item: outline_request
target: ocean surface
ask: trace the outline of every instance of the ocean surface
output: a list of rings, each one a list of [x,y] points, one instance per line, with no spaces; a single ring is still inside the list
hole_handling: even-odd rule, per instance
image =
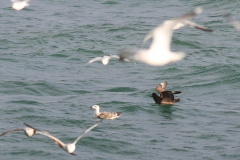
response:
[[[73,156],[64,151],[49,138],[39,135],[29,138],[25,136],[23,132],[12,132],[0,138],[0,160],[16,159],[23,160],[76,160],[80,159],[97,160],[160,160],[226,160],[239,159],[240,155],[240,62],[240,32],[234,28],[222,17],[222,13],[230,13],[233,18],[240,20],[240,1],[236,0],[227,1],[211,0],[115,0],[111,1],[101,0],[32,0],[29,6],[19,12],[12,9],[10,0],[1,1],[0,15],[0,133],[17,128],[24,128],[23,121],[39,129],[49,132],[66,143],[71,143],[86,129],[98,121],[94,117],[94,111],[90,107],[96,104],[100,106],[102,111],[123,112],[119,118],[114,120],[106,120],[87,134],[78,142],[75,152],[78,156]],[[152,29],[164,21],[181,15],[193,10],[200,5],[205,8],[203,13],[192,20],[214,30],[214,32],[204,32],[187,26],[174,32],[171,48],[174,51],[182,51],[186,53],[186,57],[181,61],[158,67],[149,66],[142,63],[125,63],[112,59],[106,67],[99,62],[92,63],[78,72],[89,60],[95,57],[118,53],[127,47],[139,47],[144,36]],[[183,91],[174,97],[182,99],[172,106],[167,106],[156,104],[150,95],[155,92],[155,86],[164,81],[168,81],[168,90]],[[149,40],[143,48],[148,48],[151,42]]]

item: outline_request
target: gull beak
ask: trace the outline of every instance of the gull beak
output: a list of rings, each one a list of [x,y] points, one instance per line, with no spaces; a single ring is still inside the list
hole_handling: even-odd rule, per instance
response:
[[[90,108],[92,108],[91,106]]]

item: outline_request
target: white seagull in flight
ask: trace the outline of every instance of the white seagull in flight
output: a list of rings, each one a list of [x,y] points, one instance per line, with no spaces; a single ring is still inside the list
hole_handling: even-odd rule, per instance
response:
[[[78,137],[73,143],[70,143],[66,144],[62,142],[62,141],[48,133],[49,132],[42,131],[40,132],[39,130],[39,134],[45,135],[46,136],[50,138],[60,147],[65,151],[69,153],[70,154],[75,155],[77,154],[72,153],[75,151],[76,147],[76,143],[80,140],[82,136],[89,132],[91,130],[99,125],[102,121],[101,119],[100,121],[92,126],[86,130],[80,135]]]
[[[103,65],[107,65],[109,62],[111,58],[113,58],[120,59],[119,55],[110,55],[110,56],[96,57],[88,61],[78,72],[79,73],[82,69],[83,67],[87,66],[87,65],[92,63],[96,61],[101,61]],[[129,60],[127,59],[123,59],[124,61],[128,61],[129,63]]]
[[[27,124],[23,122],[26,127],[21,129],[15,129],[7,131],[1,134],[0,137],[5,135],[11,132],[18,131],[24,131],[25,135],[29,137],[31,137],[35,135],[36,134],[40,134],[39,130],[40,132],[40,130],[37,129],[32,127]]]
[[[13,4],[12,3],[12,8],[16,10],[21,10],[27,6],[29,6],[29,3],[27,3],[31,0],[17,1],[19,0],[11,0]]]
[[[163,24],[160,25],[149,32],[145,37],[142,43],[143,45],[148,39],[153,38],[152,42],[149,49],[133,50],[129,49],[122,51],[119,55],[121,60],[122,59],[128,59],[133,60],[140,61],[149,65],[156,66],[162,66],[172,62],[178,61],[184,58],[186,53],[182,52],[173,52],[170,50],[170,46],[173,33],[173,31],[182,27],[186,25],[190,25],[197,28],[201,28],[204,30],[209,31],[213,31],[201,26],[196,24],[188,20],[190,19],[201,13],[202,13],[203,9],[202,7],[197,7],[194,11],[184,15],[178,18],[176,18],[169,20],[164,21]]]
[[[55,137],[50,134],[50,133],[36,129],[25,123],[24,123],[27,127],[23,129],[16,129],[5,132],[0,135],[1,136],[2,136],[10,132],[16,131],[20,131],[24,130],[25,134],[29,137],[31,137],[36,134],[40,134],[48,137],[51,139],[60,147],[65,151],[69,153],[69,154],[76,155],[76,154],[72,153],[75,151],[76,147],[76,143],[80,140],[82,136],[89,132],[91,130],[99,125],[103,120],[100,120],[100,121],[92,126],[86,130],[72,143],[70,143],[66,144],[62,142],[62,141]]]

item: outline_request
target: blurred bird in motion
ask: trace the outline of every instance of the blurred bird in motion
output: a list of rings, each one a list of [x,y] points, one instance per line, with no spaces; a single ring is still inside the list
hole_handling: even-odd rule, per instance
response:
[[[65,151],[72,155],[77,155],[73,153],[75,151],[77,142],[81,139],[81,137],[87,133],[91,130],[99,125],[103,120],[101,120],[95,124],[94,125],[90,127],[86,130],[80,135],[76,139],[73,143],[64,144],[66,143],[64,143],[60,140],[49,133],[45,131],[39,130],[25,123],[23,124],[27,126],[26,127],[22,129],[15,129],[7,131],[1,134],[0,136],[3,136],[8,133],[16,131],[24,131],[25,134],[29,137],[31,137],[36,134],[40,134],[49,137],[51,139],[60,147]]]
[[[108,55],[110,56],[96,57],[88,61],[78,72],[78,73],[86,66],[92,63],[97,61],[101,61],[103,65],[107,65],[109,62],[111,58],[113,58],[120,59],[119,55]],[[129,63],[129,60],[127,59],[123,59],[124,61],[128,61]]]
[[[133,49],[131,48],[123,50],[119,55],[120,56],[120,60],[127,59],[139,61],[153,66],[161,66],[165,65],[169,63],[178,61],[184,58],[186,53],[182,52],[171,52],[170,47],[173,31],[187,25],[206,31],[212,31],[212,30],[205,27],[199,25],[189,20],[190,19],[203,12],[203,8],[202,7],[198,7],[192,12],[186,14],[178,18],[176,18],[169,20],[164,21],[163,24],[160,25],[149,32],[145,37],[142,42],[142,45],[148,40],[151,38],[153,39],[149,49]]]
[[[27,6],[29,6],[29,3],[27,3],[31,0],[17,1],[19,0],[11,0],[13,4],[12,3],[12,8],[16,10],[21,10]]]

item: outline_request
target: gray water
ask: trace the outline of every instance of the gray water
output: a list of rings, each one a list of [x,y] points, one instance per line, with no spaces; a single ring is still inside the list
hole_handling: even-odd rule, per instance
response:
[[[203,159],[239,159],[240,153],[240,116],[239,97],[240,63],[239,48],[240,32],[233,28],[222,16],[222,12],[231,13],[233,17],[239,20],[239,8],[240,2],[236,0],[229,1],[207,0],[196,1],[186,0],[151,0],[131,1],[75,0],[68,1],[58,0],[34,0],[30,2],[30,6],[20,11],[12,10],[10,0],[1,1],[0,14],[1,23],[0,36],[0,132],[23,127],[22,121],[35,127],[49,132],[67,143],[73,142],[78,135],[97,121],[93,116],[94,110],[88,108],[96,104],[100,105],[102,111],[120,111],[124,113],[116,120],[106,120],[87,134],[78,142],[75,152],[78,156],[71,156],[60,148],[50,139],[40,135],[29,138],[21,132],[14,132],[0,138],[0,160],[6,160],[12,159],[33,160],[98,159],[128,160],[137,159],[164,159],[168,160]],[[189,27],[185,27],[174,32],[171,49],[175,51],[182,51],[186,52],[186,57],[181,61],[160,67],[154,67],[141,63],[122,63],[112,59],[106,67],[99,62],[93,63],[85,68],[77,75],[78,70],[88,61],[92,58],[109,54],[117,54],[126,47],[138,47],[146,33],[163,21],[188,12],[199,6],[203,6],[206,11],[192,20],[215,31],[211,33],[204,32]],[[183,93],[175,96],[182,100],[172,106],[164,106],[156,104],[150,96],[156,86],[164,80],[168,81],[168,90],[179,90]],[[150,41],[144,47],[149,47]]]

